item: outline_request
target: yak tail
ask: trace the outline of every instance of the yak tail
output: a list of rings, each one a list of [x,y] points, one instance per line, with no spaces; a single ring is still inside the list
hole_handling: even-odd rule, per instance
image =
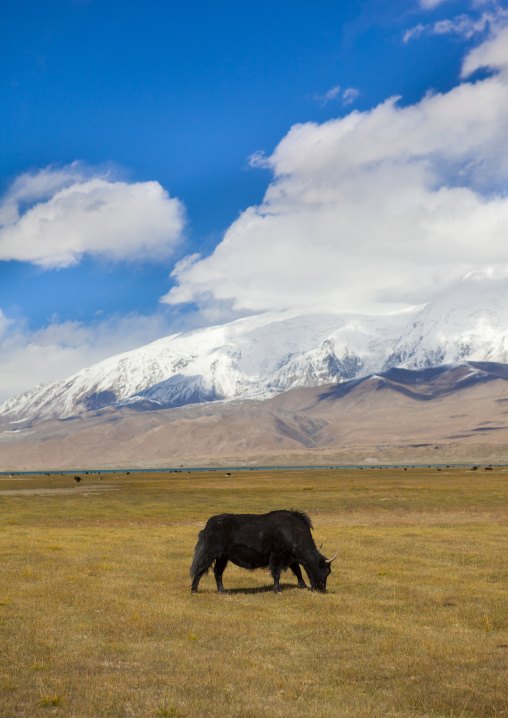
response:
[[[190,569],[190,573],[191,579],[195,577],[198,567],[204,555],[205,551],[205,531],[203,530],[198,533],[198,541],[195,547],[193,561]]]

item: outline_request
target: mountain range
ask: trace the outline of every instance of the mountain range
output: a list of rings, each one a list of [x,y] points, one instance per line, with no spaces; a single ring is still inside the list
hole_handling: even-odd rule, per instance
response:
[[[471,360],[504,363],[508,361],[508,286],[506,282],[471,277],[425,306],[383,315],[333,313],[328,311],[271,313],[240,319],[231,323],[168,336],[143,347],[109,358],[70,377],[40,386],[0,404],[0,423],[27,422],[53,418],[63,419],[92,410],[129,404],[141,410],[174,408],[190,404],[229,400],[266,399],[291,389],[346,381],[397,367],[418,369]]]
[[[508,443],[508,367],[504,364],[469,362],[465,364],[418,370],[396,369],[345,382],[290,390],[264,400],[210,402],[169,409],[137,408],[130,404],[110,406],[64,419],[48,419],[24,428],[6,429],[0,433],[0,465],[5,470],[30,469],[58,469],[208,466],[293,465],[344,464],[505,462]]]
[[[224,456],[240,457],[236,428],[243,425],[247,455],[267,455],[278,447],[286,451],[346,450],[345,435],[350,434],[350,445],[397,444],[395,428],[390,439],[381,423],[367,442],[338,419],[346,411],[352,428],[355,412],[363,405],[363,427],[367,427],[375,412],[386,412],[385,426],[393,426],[402,396],[415,415],[411,420],[404,408],[408,430],[402,431],[410,445],[440,442],[432,426],[424,426],[417,417],[431,416],[423,404],[434,407],[473,392],[477,403],[483,395],[491,409],[481,408],[484,430],[471,415],[461,429],[443,429],[450,443],[452,436],[491,437],[505,426],[499,411],[503,406],[508,358],[508,282],[472,276],[426,305],[380,315],[319,311],[271,313],[248,317],[227,324],[171,335],[138,349],[109,358],[66,379],[40,386],[0,404],[0,454],[12,466],[15,447],[41,446],[40,441],[59,441],[61,446],[78,431],[95,431],[100,425],[103,436],[108,434],[104,427],[128,427],[141,448],[132,454],[131,461],[150,463],[149,445],[159,457],[159,449],[144,436],[147,431],[170,425],[180,439],[173,453],[163,452],[165,462],[178,455],[183,460],[205,460],[206,448],[191,452],[189,441],[197,447],[199,429],[216,439],[211,456],[221,456],[216,447],[222,442]],[[100,461],[108,463],[115,452],[103,451]],[[111,439],[126,447],[126,438],[114,437],[110,430]],[[431,421],[434,427],[442,424],[437,413]],[[421,437],[410,430],[420,425]],[[188,441],[184,437],[182,426],[191,434]],[[214,436],[221,425],[223,439]],[[443,417],[456,415],[443,408]]]

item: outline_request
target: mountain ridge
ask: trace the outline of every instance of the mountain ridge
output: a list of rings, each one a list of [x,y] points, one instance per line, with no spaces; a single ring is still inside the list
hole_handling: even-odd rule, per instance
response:
[[[0,465],[4,470],[129,467],[174,467],[189,466],[366,464],[393,463],[505,462],[508,458],[508,366],[488,363],[466,363],[422,370],[393,370],[337,384],[293,389],[263,400],[240,400],[190,405],[178,408],[138,411],[133,405],[111,406],[62,419],[50,419],[0,432]]]
[[[0,425],[26,424],[51,419],[63,419],[111,406],[130,406],[141,412],[225,401],[265,400],[291,389],[341,383],[394,369],[422,369],[467,362],[508,362],[508,281],[471,277],[426,305],[383,315],[347,314],[328,311],[274,312],[243,318],[230,323],[171,335],[134,350],[106,359],[67,378],[37,387],[0,404]]]

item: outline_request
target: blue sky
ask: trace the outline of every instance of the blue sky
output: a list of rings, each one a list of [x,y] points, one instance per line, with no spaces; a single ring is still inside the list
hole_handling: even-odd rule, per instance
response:
[[[0,40],[2,96],[0,112],[2,171],[0,185],[0,398],[70,373],[97,360],[179,330],[257,312],[332,303],[340,309],[387,308],[421,301],[470,270],[491,272],[503,264],[499,199],[506,195],[507,170],[500,147],[507,138],[503,77],[508,61],[501,48],[507,21],[507,3],[493,0],[349,0],[328,2],[184,3],[130,0],[49,0],[45,3],[22,1],[3,4]],[[473,214],[467,226],[490,227],[492,250],[485,260],[474,251],[475,237],[464,237],[464,227],[449,225],[461,205]],[[483,102],[485,112],[470,117],[458,133],[476,140],[452,152],[446,117],[458,124]],[[410,225],[427,226],[432,214],[433,235],[415,232],[411,250],[400,264]],[[378,231],[380,211],[407,194]],[[434,267],[436,249],[452,236],[441,263]],[[362,165],[358,157],[370,146],[375,147]],[[438,218],[436,207],[446,194],[446,207]],[[378,281],[381,256],[384,278]],[[486,197],[498,202],[484,207]],[[464,85],[476,90],[460,94]]]

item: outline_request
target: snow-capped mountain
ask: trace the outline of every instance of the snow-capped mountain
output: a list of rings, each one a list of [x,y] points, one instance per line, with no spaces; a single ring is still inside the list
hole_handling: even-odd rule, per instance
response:
[[[409,325],[396,346],[389,360],[389,365],[416,369],[444,364],[451,364],[469,360],[508,363],[508,284],[506,280],[490,280],[481,275],[477,276],[473,275],[456,286],[453,290],[442,294],[423,308]]]
[[[227,324],[169,336],[141,348],[112,357],[63,380],[37,387],[0,405],[1,422],[25,424],[34,420],[50,418],[63,419],[110,405],[128,404],[137,409],[178,407],[189,404],[234,399],[264,399],[290,389],[345,381],[394,367],[421,368],[470,360],[508,363],[508,281],[471,277],[425,306],[386,315],[371,316],[328,312],[270,313],[249,317]]]
[[[289,313],[270,313],[243,319],[227,324],[170,336],[140,348],[105,360],[66,379],[41,386],[0,404],[0,416],[7,421],[56,417],[63,419],[87,411],[118,403],[128,403],[136,407],[164,408],[223,399],[250,398],[262,399],[292,388],[340,381],[379,369],[384,365],[408,318],[407,314],[378,317],[316,313],[297,314]]]

